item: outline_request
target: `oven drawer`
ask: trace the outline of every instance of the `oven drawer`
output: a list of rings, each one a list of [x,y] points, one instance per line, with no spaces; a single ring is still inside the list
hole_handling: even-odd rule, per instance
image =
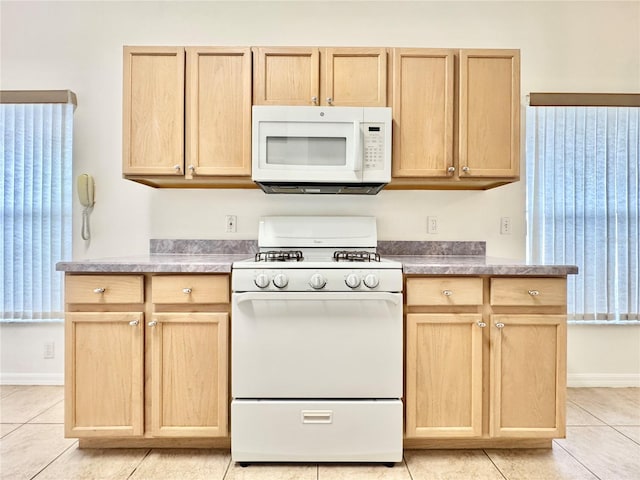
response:
[[[229,303],[229,279],[227,275],[158,275],[152,277],[152,302],[156,304],[204,304]]]
[[[483,302],[483,282],[482,278],[476,277],[470,277],[466,278],[458,277],[428,277],[426,278],[408,278],[406,282],[406,301],[407,305],[441,306],[456,305],[481,305]]]
[[[144,299],[143,288],[143,275],[113,275],[67,275],[65,278],[65,302],[69,304],[73,303],[82,304],[124,304],[143,303]]]
[[[403,409],[401,400],[319,401],[279,401],[233,400],[231,407],[232,424],[231,440],[232,460],[238,462],[282,461],[293,462],[321,461],[338,462],[361,461],[397,462],[402,461]]]

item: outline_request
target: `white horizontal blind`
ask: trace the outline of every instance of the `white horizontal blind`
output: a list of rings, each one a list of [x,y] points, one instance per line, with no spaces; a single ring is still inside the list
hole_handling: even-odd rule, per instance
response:
[[[2,322],[42,321],[63,320],[62,272],[55,272],[55,262],[71,258],[71,221],[73,104],[1,104],[1,114],[3,167],[1,171],[2,194],[0,200],[3,222],[2,253],[0,295],[3,300]]]
[[[526,144],[527,184],[528,256],[531,261],[579,265],[579,274],[568,277],[568,319],[578,322],[635,322],[640,320],[639,245],[640,107],[528,107]]]

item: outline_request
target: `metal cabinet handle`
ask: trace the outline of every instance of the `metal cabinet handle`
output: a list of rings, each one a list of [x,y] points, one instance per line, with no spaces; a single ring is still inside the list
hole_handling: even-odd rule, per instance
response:
[[[318,103],[318,97],[316,96],[312,96],[311,98],[311,102],[315,105],[319,104]]]
[[[447,172],[450,174],[453,174],[455,171],[456,170],[454,166],[451,166],[447,168]]]
[[[102,287],[98,287],[100,288],[96,288],[92,291],[96,294],[100,294],[104,293],[106,289]]]
[[[191,165],[188,167],[191,174],[195,174],[195,171],[196,169],[194,165]]]
[[[130,321],[129,324],[131,326],[137,326],[139,324],[139,320],[132,320],[134,321]]]
[[[462,170],[464,173],[468,173],[470,172],[470,168],[468,166],[464,166],[463,165]]]
[[[182,166],[175,164],[177,165],[173,165],[175,166],[173,167],[176,173],[181,173],[182,168],[180,167]]]
[[[540,292],[537,290],[528,290],[528,294],[532,296],[536,296],[540,295]]]
[[[332,97],[328,97],[327,96],[326,101],[328,105],[332,105],[333,103],[333,99]]]
[[[147,323],[149,324],[146,324],[150,327],[154,327],[156,326],[158,322],[155,320],[153,320]]]
[[[192,289],[190,288],[183,288],[182,292],[185,294],[189,294],[192,293]]]
[[[505,324],[501,322],[499,322],[495,324],[496,327],[501,329],[502,328],[506,325]]]
[[[484,328],[486,327],[486,323],[482,321],[478,321],[477,324],[480,328]]]
[[[453,291],[449,290],[444,290],[443,289],[442,294],[446,296],[451,296],[453,293]]]

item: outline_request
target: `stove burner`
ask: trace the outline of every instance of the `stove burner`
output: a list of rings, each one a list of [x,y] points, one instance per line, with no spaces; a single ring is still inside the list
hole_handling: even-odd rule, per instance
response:
[[[335,251],[333,255],[334,261],[371,261],[380,262],[380,256],[378,253],[365,251]]]
[[[304,257],[303,256],[301,251],[297,250],[293,250],[289,251],[272,251],[258,252],[255,256],[255,262],[266,261],[302,261]]]

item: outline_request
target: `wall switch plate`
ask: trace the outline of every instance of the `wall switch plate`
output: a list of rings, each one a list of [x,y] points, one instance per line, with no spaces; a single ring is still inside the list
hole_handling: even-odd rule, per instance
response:
[[[438,218],[434,216],[431,216],[427,217],[427,233],[430,234],[437,234],[438,232]]]
[[[505,235],[510,235],[511,233],[511,221],[510,217],[501,217],[500,228],[500,234]]]
[[[44,347],[43,358],[46,359],[51,359],[55,358],[55,343],[53,342],[46,342],[44,343]]]
[[[235,233],[237,230],[236,221],[236,216],[234,215],[227,215],[225,218],[225,229],[227,233]]]

